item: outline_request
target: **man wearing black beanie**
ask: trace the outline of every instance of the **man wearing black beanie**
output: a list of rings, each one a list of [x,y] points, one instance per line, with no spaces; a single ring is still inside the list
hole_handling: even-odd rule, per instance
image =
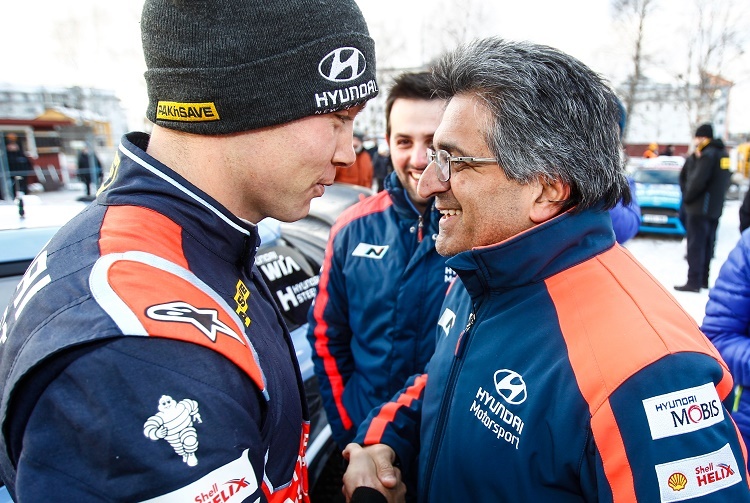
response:
[[[152,134],[130,133],[123,137],[109,174],[92,205],[55,235],[31,266],[0,322],[0,421],[0,475],[16,501],[234,501],[308,502],[305,456],[309,425],[308,409],[292,342],[274,301],[253,260],[259,240],[257,222],[269,216],[286,222],[306,216],[311,201],[333,183],[336,168],[353,163],[352,122],[367,101],[376,95],[374,44],[355,0],[271,0],[260,2],[236,0],[145,0],[141,23]]]
[[[716,234],[725,201],[726,192],[731,181],[730,162],[729,156],[721,138],[714,138],[713,126],[707,123],[699,126],[696,130],[694,137],[695,152],[687,158],[680,175],[682,194],[682,204],[685,209],[686,217],[688,273],[686,284],[673,287],[678,291],[697,292],[709,286],[710,263],[714,254]]]

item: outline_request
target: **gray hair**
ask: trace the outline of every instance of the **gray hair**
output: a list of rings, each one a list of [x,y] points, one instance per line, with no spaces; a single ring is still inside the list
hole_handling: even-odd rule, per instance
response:
[[[485,140],[508,179],[527,184],[541,177],[545,181],[560,180],[571,188],[570,198],[564,202],[564,209],[582,210],[603,202],[603,208],[613,208],[621,198],[626,204],[630,202],[630,192],[621,161],[618,119],[620,115],[618,98],[602,78],[578,60],[553,48],[528,42],[518,42],[492,37],[478,40],[458,48],[440,59],[433,70],[434,88],[439,97],[447,99],[459,94],[474,94],[489,110],[492,123],[487,125]]]

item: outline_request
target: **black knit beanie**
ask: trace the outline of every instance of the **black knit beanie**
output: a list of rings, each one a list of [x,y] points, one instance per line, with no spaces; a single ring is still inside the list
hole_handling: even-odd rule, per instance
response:
[[[713,139],[714,135],[713,128],[711,124],[706,123],[699,126],[696,131],[694,137],[703,137]]]
[[[377,95],[374,44],[361,11],[353,0],[146,0],[141,19],[142,40],[147,70],[145,74],[149,98],[147,118],[160,126],[191,133],[212,135],[239,132],[285,123],[311,115],[329,113],[363,103]]]

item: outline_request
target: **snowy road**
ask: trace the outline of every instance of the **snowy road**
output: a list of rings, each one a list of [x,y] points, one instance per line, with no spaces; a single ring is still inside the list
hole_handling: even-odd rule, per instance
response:
[[[672,238],[655,235],[639,236],[625,243],[625,246],[677,300],[693,317],[699,325],[702,323],[708,298],[708,290],[704,289],[699,293],[679,292],[673,289],[673,285],[681,285],[685,283],[687,278],[686,243],[685,239],[679,240]],[[742,200],[727,200],[724,209],[719,225],[714,259],[711,264],[709,285],[713,285],[721,267],[729,253],[736,245],[740,237],[739,226],[739,208]]]

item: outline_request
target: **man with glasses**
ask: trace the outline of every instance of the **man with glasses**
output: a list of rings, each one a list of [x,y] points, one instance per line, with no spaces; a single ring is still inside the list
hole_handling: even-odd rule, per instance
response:
[[[386,102],[386,137],[394,170],[385,181],[385,190],[351,207],[340,216],[332,230],[325,256],[316,300],[310,310],[308,335],[325,408],[334,438],[342,450],[353,439],[359,425],[374,407],[389,399],[411,375],[423,371],[435,348],[434,328],[448,285],[456,277],[445,265],[445,259],[434,250],[440,215],[434,207],[434,198],[419,196],[417,185],[428,164],[427,148],[432,145],[434,132],[441,121],[445,100],[434,98],[427,71],[399,75],[391,86]]]
[[[254,262],[261,234],[257,224],[267,216],[287,222],[306,216],[313,198],[321,196],[334,179],[336,168],[354,163],[353,121],[366,102],[376,95],[374,43],[355,0],[211,1],[145,0],[140,24],[146,66],[147,116],[153,123],[152,133],[135,132],[124,135],[108,177],[91,206],[60,230],[30,266],[0,323],[1,423],[0,472],[14,499],[21,502],[180,501],[301,503],[309,501],[305,459],[310,425],[308,407],[291,337],[274,299]]]
[[[616,241],[607,210],[630,194],[619,156],[618,109],[614,93],[595,73],[575,59],[547,46],[489,38],[459,48],[439,61],[433,77],[437,96],[450,100],[433,141],[432,162],[419,181],[420,196],[433,197],[442,216],[436,247],[459,276],[446,297],[436,329],[437,347],[425,374],[414,376],[392,400],[372,412],[344,453],[350,463],[344,479],[346,495],[360,485],[377,489],[392,501],[401,499],[400,473],[418,458],[418,499],[422,502],[493,501],[675,501],[697,498],[701,501],[750,501],[743,443],[722,402],[732,390],[732,378],[718,354],[685,311]]]

